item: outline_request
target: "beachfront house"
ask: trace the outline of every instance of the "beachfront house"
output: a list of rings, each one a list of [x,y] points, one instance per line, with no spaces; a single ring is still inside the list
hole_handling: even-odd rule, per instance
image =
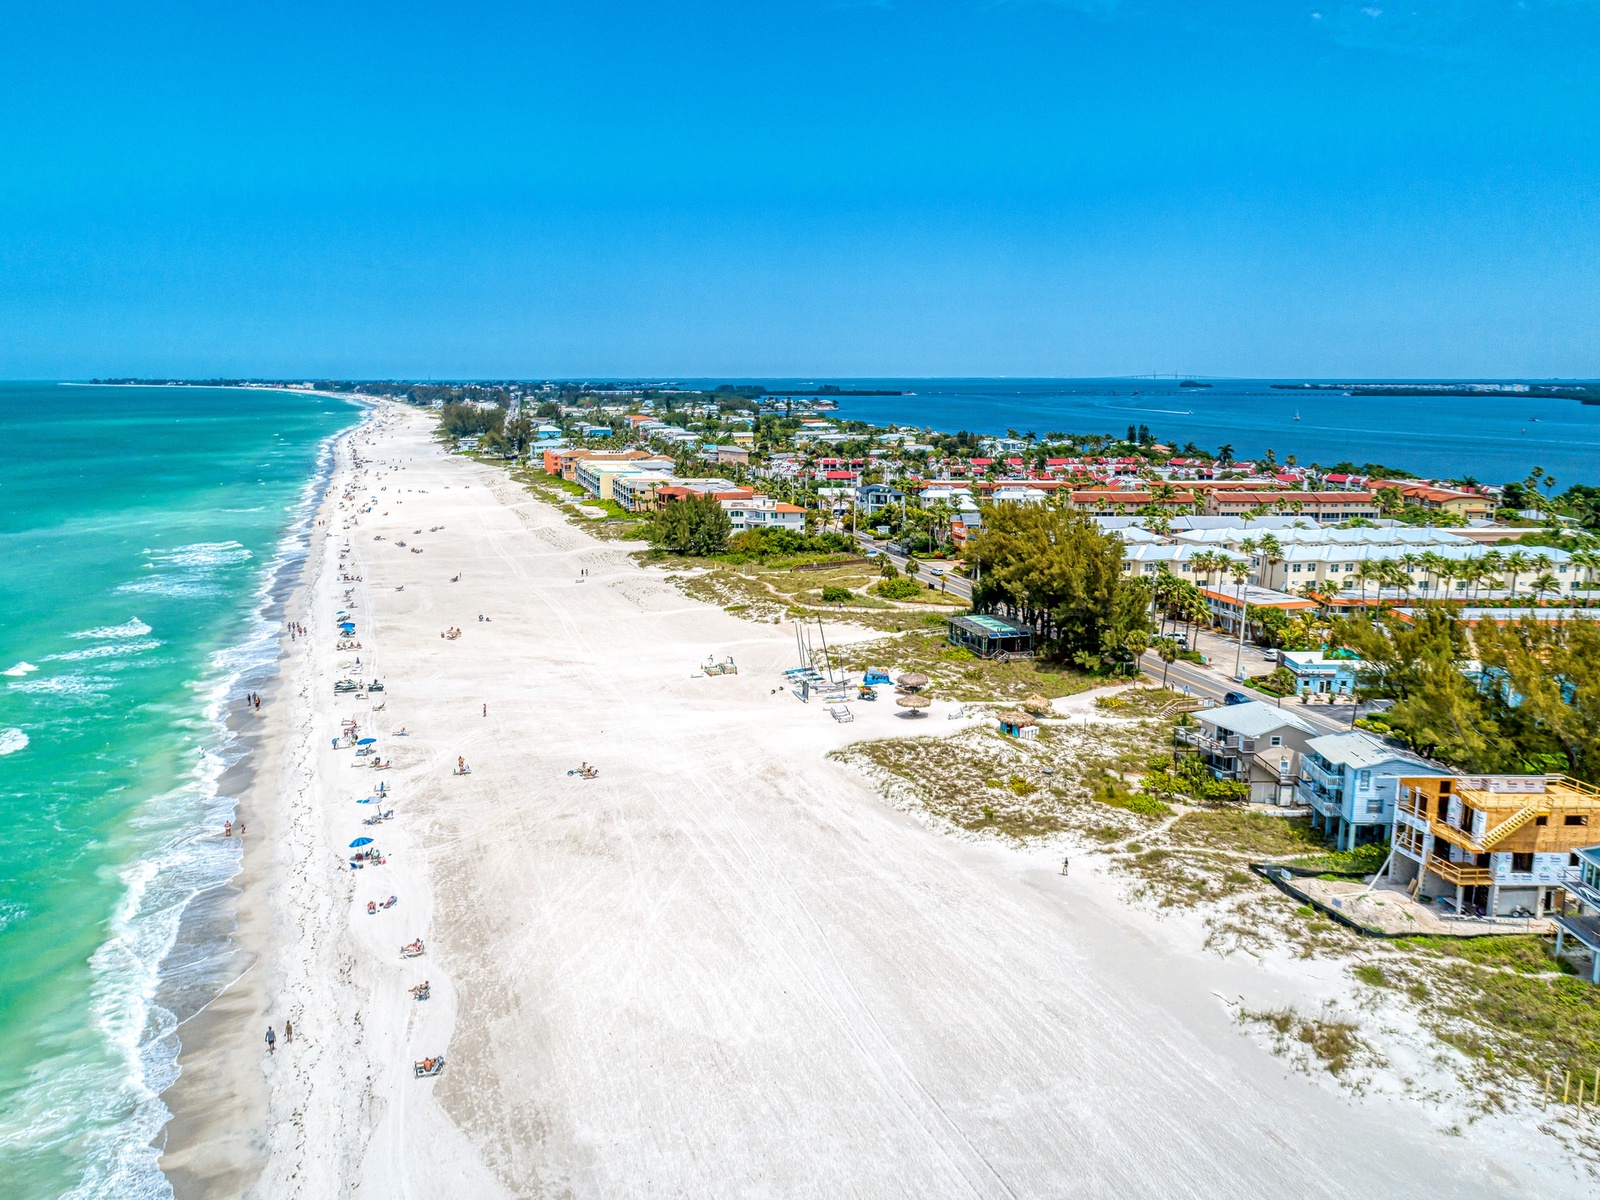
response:
[[[1330,658],[1320,652],[1308,651],[1283,651],[1280,655],[1280,663],[1294,678],[1294,693],[1301,695],[1324,696],[1352,696],[1357,685],[1360,660],[1354,657]]]
[[[1600,845],[1590,845],[1571,852],[1567,874],[1565,911],[1556,917],[1557,931],[1557,955],[1563,952],[1565,937],[1572,936],[1591,951],[1590,982],[1600,986]]]
[[[746,498],[722,499],[720,504],[730,517],[731,532],[736,535],[751,529],[784,529],[803,535],[805,531],[805,509],[761,494],[756,494]]]
[[[1312,809],[1312,825],[1343,850],[1385,838],[1393,825],[1400,780],[1449,775],[1450,771],[1364,732],[1354,731],[1315,737],[1306,743],[1297,790],[1298,800]]]
[[[1416,894],[1452,899],[1459,912],[1496,916],[1551,913],[1565,901],[1571,911],[1584,904],[1600,909],[1600,891],[1583,892],[1583,848],[1593,845],[1600,822],[1600,789],[1560,775],[1470,776],[1449,772],[1417,777],[1408,772],[1400,779],[1400,798],[1394,822],[1394,854],[1389,876],[1403,883],[1416,882]]]
[[[1217,778],[1248,784],[1251,802],[1290,806],[1296,802],[1301,760],[1309,742],[1318,735],[1315,727],[1294,712],[1260,701],[1194,712],[1195,725],[1177,727],[1178,741],[1193,748]]]

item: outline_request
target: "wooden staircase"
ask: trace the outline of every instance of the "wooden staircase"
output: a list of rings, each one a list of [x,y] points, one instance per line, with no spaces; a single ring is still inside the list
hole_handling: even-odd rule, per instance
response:
[[[1523,827],[1540,815],[1548,815],[1548,811],[1542,812],[1538,807],[1529,805],[1520,809],[1506,820],[1486,832],[1481,844],[1486,849],[1496,844],[1512,833]]]

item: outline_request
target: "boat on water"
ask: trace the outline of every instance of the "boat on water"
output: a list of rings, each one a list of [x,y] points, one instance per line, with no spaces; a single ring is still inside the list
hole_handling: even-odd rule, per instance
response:
[[[1297,409],[1292,419],[1297,422],[1301,420],[1301,416]]]

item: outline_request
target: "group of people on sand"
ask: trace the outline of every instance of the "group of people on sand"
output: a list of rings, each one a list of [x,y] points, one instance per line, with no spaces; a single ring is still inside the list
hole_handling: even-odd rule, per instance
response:
[[[445,631],[441,632],[441,638],[446,639],[453,640],[462,636],[462,631],[458,628],[452,626]]]
[[[387,909],[395,906],[398,902],[397,895],[391,895],[386,902],[380,905],[375,901],[369,901],[367,907],[367,911],[369,915],[373,915],[382,909]]]
[[[277,1037],[274,1029],[270,1024],[265,1034],[265,1040],[269,1054],[275,1053]],[[286,1019],[284,1023],[283,1040],[286,1045],[292,1044],[295,1036],[291,1019]]]
[[[261,704],[261,700],[260,696],[252,691],[247,694],[245,700],[246,708],[259,711]]]
[[[227,820],[224,825],[223,836],[231,838],[236,835],[243,840],[246,830],[245,823],[241,820],[236,823],[231,820]]]
[[[458,756],[458,762],[454,774],[459,775],[471,774],[471,767],[465,761],[464,756]]]

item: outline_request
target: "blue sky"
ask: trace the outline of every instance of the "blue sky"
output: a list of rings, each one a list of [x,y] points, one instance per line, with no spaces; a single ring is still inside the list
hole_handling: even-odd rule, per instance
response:
[[[1071,376],[1163,371],[1256,376],[1600,376],[1600,6],[1585,0],[1329,3],[983,0],[321,5],[150,3],[5,7],[0,39],[0,378],[84,377],[107,374],[424,376]]]

